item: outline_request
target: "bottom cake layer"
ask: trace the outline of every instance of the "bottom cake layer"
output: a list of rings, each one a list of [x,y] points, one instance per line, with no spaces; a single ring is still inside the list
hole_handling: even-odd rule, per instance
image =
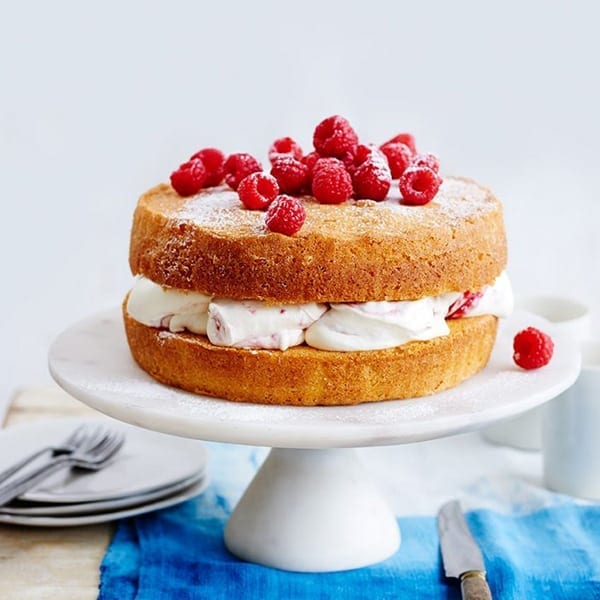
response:
[[[496,337],[497,318],[489,315],[449,320],[450,335],[423,342],[412,342],[396,348],[371,351],[347,352],[322,351],[304,345],[291,348],[285,351],[240,349],[213,345],[205,336],[187,333],[173,333],[146,326],[134,320],[124,311],[125,329],[132,354],[139,366],[160,382],[200,394],[242,402],[304,406],[327,405],[349,405],[367,402],[426,396],[455,386],[483,369],[487,363]]]

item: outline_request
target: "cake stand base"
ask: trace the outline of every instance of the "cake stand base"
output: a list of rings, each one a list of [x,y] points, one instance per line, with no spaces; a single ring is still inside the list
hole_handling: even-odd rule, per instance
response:
[[[244,404],[196,395],[159,384],[137,366],[132,359],[124,336],[121,313],[117,309],[78,323],[59,336],[50,349],[49,361],[51,373],[60,385],[78,399],[115,418],[142,427],[189,438],[272,447],[272,451],[239,502],[225,530],[225,542],[232,553],[247,561],[287,570],[321,572],[350,569],[378,562],[392,555],[399,548],[400,536],[397,521],[350,448],[418,442],[470,431],[525,412],[560,394],[576,380],[580,367],[580,351],[574,342],[556,337],[554,359],[543,369],[528,372],[516,367],[512,360],[512,342],[515,332],[532,325],[553,334],[551,325],[529,313],[516,313],[501,324],[496,344],[486,369],[455,388],[423,398],[346,406],[297,407]]]
[[[231,515],[225,531],[225,544],[232,553],[245,560],[290,571],[317,572],[346,570],[364,566],[384,560],[396,552],[400,544],[400,534],[396,519],[382,496],[373,484],[353,449],[310,450],[273,448]]]

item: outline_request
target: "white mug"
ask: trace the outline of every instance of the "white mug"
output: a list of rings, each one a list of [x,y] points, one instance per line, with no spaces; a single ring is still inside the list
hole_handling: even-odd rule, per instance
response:
[[[585,304],[566,297],[542,295],[517,296],[515,303],[516,308],[526,310],[548,320],[552,325],[552,332],[581,342],[590,336],[590,310]],[[525,450],[540,450],[542,445],[542,422],[546,404],[518,416],[498,423],[489,427],[482,432],[483,437],[493,443]]]
[[[543,422],[543,444],[544,480],[547,487],[559,492],[588,499],[600,500],[600,340],[582,343],[582,370],[577,380],[573,386],[548,403]]]
[[[556,334],[567,336],[580,342],[590,337],[590,326],[591,320],[589,307],[585,304],[567,297],[543,295],[534,295],[532,296],[517,296],[515,303],[516,308],[526,310],[548,320],[553,324],[553,329]]]

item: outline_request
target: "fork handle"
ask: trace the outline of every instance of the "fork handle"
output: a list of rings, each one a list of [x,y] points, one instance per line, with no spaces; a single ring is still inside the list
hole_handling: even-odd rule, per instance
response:
[[[29,473],[24,475],[0,488],[0,508],[15,498],[20,496],[45,479],[56,472],[74,463],[72,457],[68,456],[59,456]]]
[[[17,472],[25,467],[32,462],[46,453],[53,449],[50,447],[46,447],[32,453],[6,469],[0,473],[0,483],[2,483],[8,479]]]

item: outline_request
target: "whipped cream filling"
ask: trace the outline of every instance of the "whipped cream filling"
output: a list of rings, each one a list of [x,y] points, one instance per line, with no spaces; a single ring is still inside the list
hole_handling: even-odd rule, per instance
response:
[[[412,341],[424,341],[449,334],[449,330],[446,320],[450,307],[462,299],[462,292],[452,292],[411,301],[318,304],[312,303],[297,305],[275,305],[260,301],[223,299],[187,291],[167,289],[143,277],[138,277],[130,293],[127,304],[127,312],[135,320],[145,325],[175,332],[188,331],[205,335],[215,345],[241,348],[278,349],[282,350],[304,343],[321,350],[342,351],[376,350],[399,346]],[[512,285],[504,271],[493,284],[484,288],[481,294],[464,312],[463,318],[487,314],[502,317],[509,316],[513,307]]]
[[[469,309],[467,316],[479,316],[489,314],[504,318],[508,317],[512,312],[514,308],[514,298],[511,284],[507,275],[504,271],[495,281],[493,285],[484,288],[482,297]]]
[[[328,310],[325,304],[310,303],[299,305],[274,305],[259,301],[240,301],[213,297],[199,293],[165,288],[144,277],[138,277],[130,292],[127,304],[127,313],[138,322],[151,327],[167,329],[173,333],[187,330],[194,333],[206,335],[212,344],[229,347],[285,350],[290,347],[304,343],[304,331]]]
[[[304,343],[304,330],[317,321],[327,310],[327,305],[314,303],[282,306],[270,305],[260,301],[237,301],[229,299],[213,299],[208,308],[208,316],[207,335],[212,344],[241,348],[284,349]]]
[[[173,332],[180,332],[187,330],[194,333],[207,335],[208,310],[212,297],[197,292],[185,292],[169,288],[165,288],[144,277],[138,277],[129,295],[127,305],[127,312],[132,318],[141,323],[151,327],[168,329]]]
[[[353,351],[382,349],[400,346],[411,341],[425,341],[449,334],[449,329],[446,319],[450,308],[463,298],[463,293],[451,292],[435,296],[412,301],[378,302],[331,304],[330,309],[324,316],[309,327],[305,335],[305,340],[308,345],[322,350]],[[513,295],[511,285],[507,275],[503,272],[492,285],[484,288],[481,294],[465,312],[464,318],[488,314],[506,318],[513,310]]]
[[[424,341],[449,334],[449,329],[445,319],[449,306],[460,297],[461,293],[451,293],[433,297],[429,297],[414,301],[389,302],[385,301],[360,303],[331,304],[331,309],[320,319],[311,325],[306,332],[306,343],[313,347],[324,350],[352,351],[381,349],[399,346],[415,340]]]

